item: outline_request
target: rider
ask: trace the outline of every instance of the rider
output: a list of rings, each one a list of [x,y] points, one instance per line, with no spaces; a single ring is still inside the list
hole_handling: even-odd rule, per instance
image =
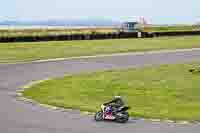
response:
[[[114,96],[113,100],[103,104],[105,106],[111,105],[109,106],[112,108],[113,112],[124,105],[124,103],[121,97],[122,96]]]

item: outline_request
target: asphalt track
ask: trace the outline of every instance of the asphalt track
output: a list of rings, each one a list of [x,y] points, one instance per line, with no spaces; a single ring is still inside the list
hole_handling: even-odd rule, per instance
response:
[[[72,59],[59,61],[27,63],[21,64],[0,64],[0,69],[0,133],[100,133],[104,132],[123,133],[200,133],[200,124],[190,124],[184,125],[165,122],[155,122],[147,120],[131,120],[126,124],[120,124],[103,122],[97,123],[93,121],[93,116],[89,116],[78,111],[69,111],[65,112],[53,110],[36,105],[28,104],[28,103],[16,100],[15,94],[17,90],[19,90],[21,86],[26,84],[32,81],[61,76],[65,74],[72,74],[84,72],[89,72],[106,70],[113,69],[121,69],[137,67],[141,67],[147,65],[169,64],[180,63],[187,63],[200,60],[200,50],[190,50],[188,51],[171,52],[159,53],[139,54],[115,55],[106,57],[102,57],[79,59]]]

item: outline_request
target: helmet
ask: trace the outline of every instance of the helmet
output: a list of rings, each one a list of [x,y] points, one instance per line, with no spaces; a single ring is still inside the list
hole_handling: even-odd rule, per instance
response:
[[[114,101],[115,99],[116,104],[123,105],[124,103],[121,96],[114,96]]]
[[[121,96],[114,96],[114,99],[122,99]]]
[[[122,97],[120,96],[114,96],[114,100],[118,101],[122,101]]]

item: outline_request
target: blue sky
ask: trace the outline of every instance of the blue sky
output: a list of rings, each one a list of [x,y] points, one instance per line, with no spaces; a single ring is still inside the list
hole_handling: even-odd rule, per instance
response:
[[[89,18],[93,19],[96,18],[102,18],[109,19],[126,21],[127,20],[138,20],[139,17],[142,16],[150,23],[160,23],[164,24],[169,23],[169,24],[180,23],[191,23],[195,22],[200,21],[200,0],[2,0],[0,6],[0,19],[23,20],[37,20],[54,19]]]

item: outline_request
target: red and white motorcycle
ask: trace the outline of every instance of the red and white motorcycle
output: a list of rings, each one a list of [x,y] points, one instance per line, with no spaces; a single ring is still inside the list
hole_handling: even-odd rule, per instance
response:
[[[108,105],[109,106],[101,105],[101,111],[97,112],[94,117],[95,120],[97,121],[101,121],[106,120],[115,121],[120,123],[124,123],[128,121],[129,119],[129,113],[126,111],[131,108],[127,107],[129,106],[123,106],[115,110],[112,109],[112,106]]]

